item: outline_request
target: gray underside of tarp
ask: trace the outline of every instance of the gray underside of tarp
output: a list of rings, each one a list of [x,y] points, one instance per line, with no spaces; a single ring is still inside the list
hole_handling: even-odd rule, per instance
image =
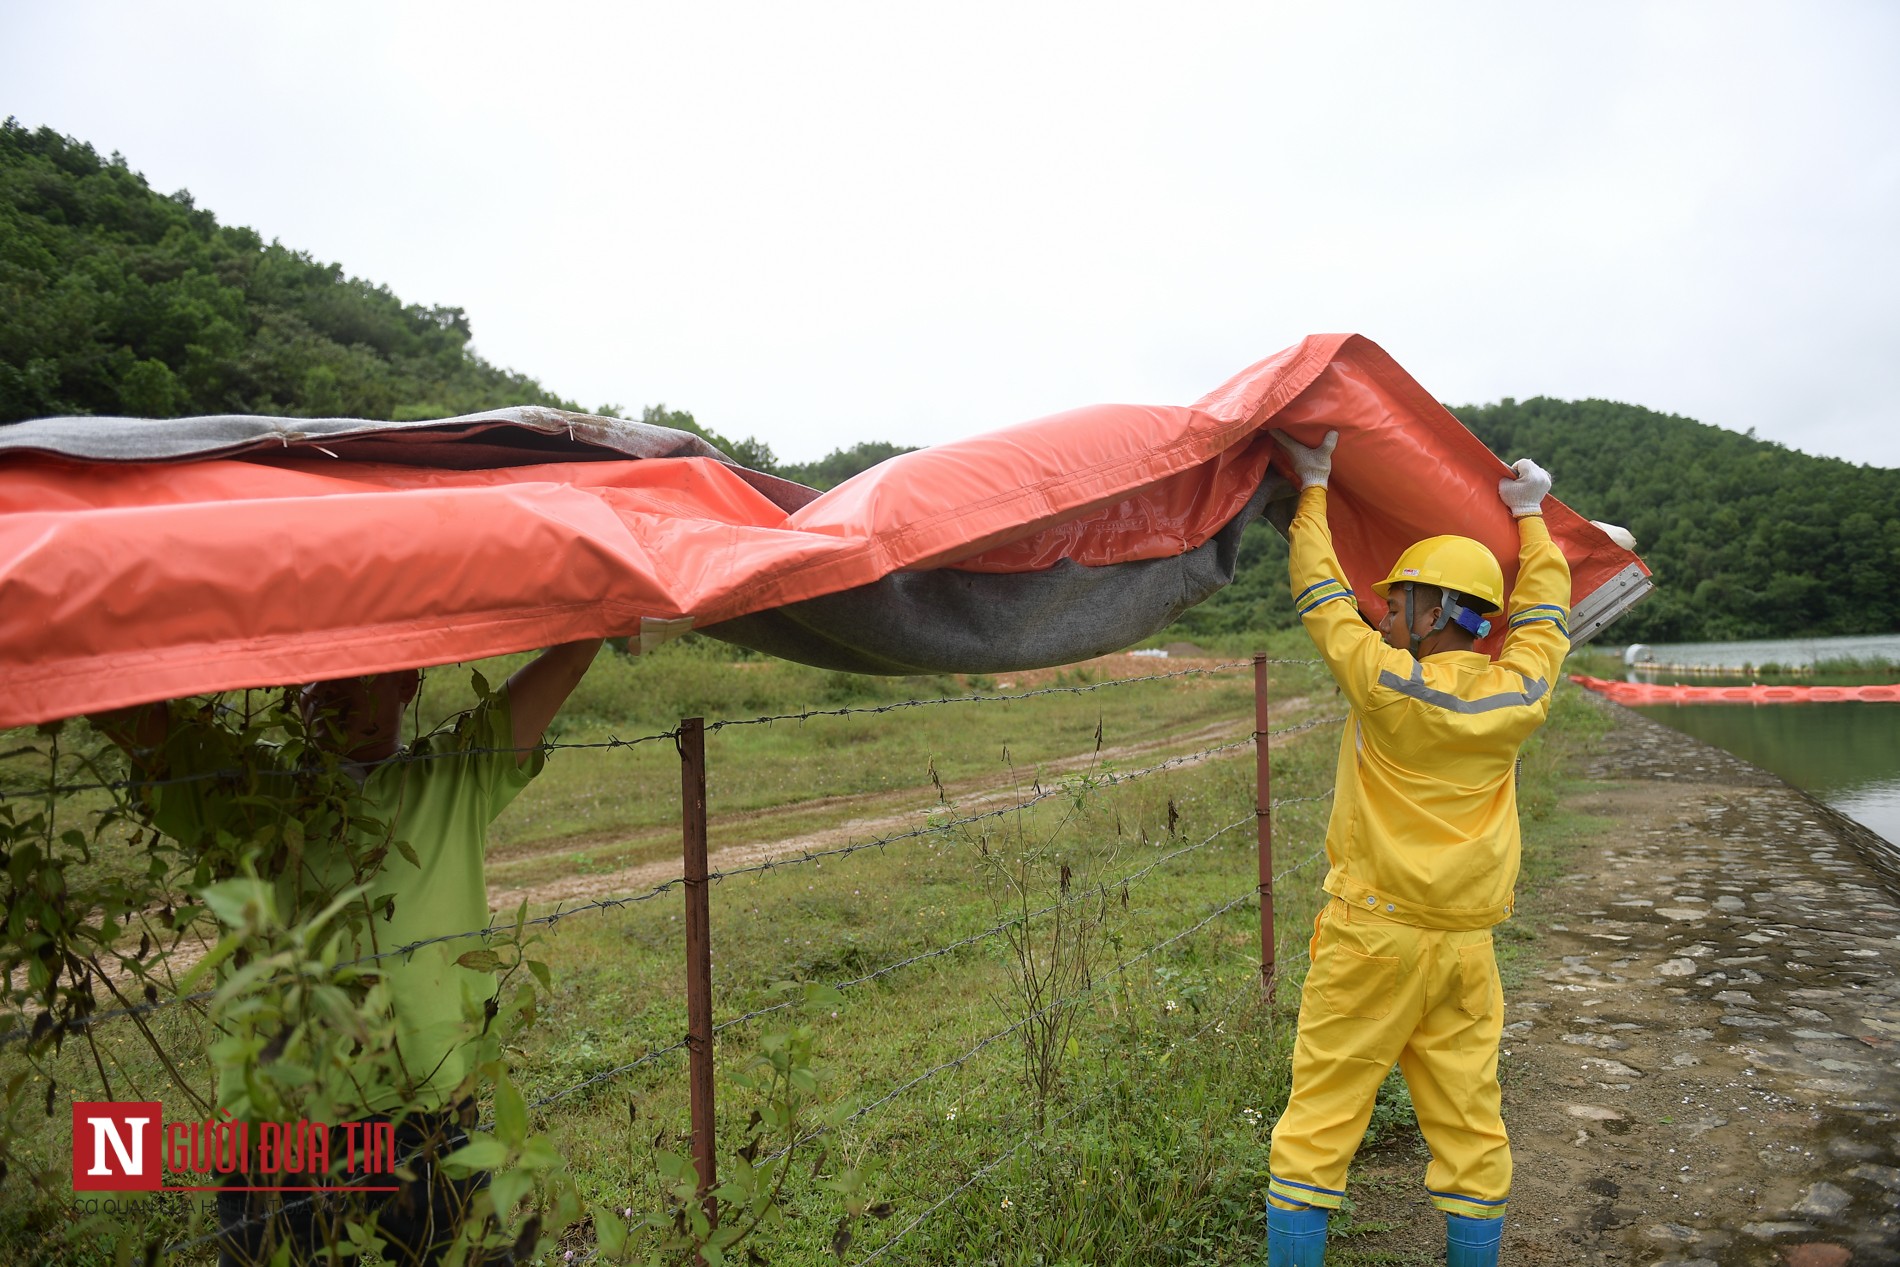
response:
[[[1262,514],[1282,527],[1290,520],[1297,493],[1271,471],[1242,511],[1204,544],[1179,556],[1091,567],[1065,560],[1041,572],[998,574],[943,569],[896,573],[870,584],[699,628],[699,632],[750,649],[823,668],[868,674],[993,673],[1068,664],[1124,648],[1159,631],[1233,580],[1245,527]]]
[[[190,461],[224,457],[268,462],[280,457],[390,463],[448,469],[493,469],[554,462],[682,457],[710,458],[732,466],[741,477],[788,513],[819,496],[814,489],[736,465],[729,456],[691,432],[633,421],[538,406],[518,406],[444,419],[398,422],[345,418],[295,418],[249,415],[215,415],[162,420],[98,416],[41,418],[0,426],[0,459],[11,453],[42,453],[81,461],[108,462]]]

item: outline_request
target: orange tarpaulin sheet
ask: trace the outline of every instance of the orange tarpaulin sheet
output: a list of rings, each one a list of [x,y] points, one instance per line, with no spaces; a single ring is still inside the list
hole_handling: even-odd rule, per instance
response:
[[[1376,345],[1356,335],[1321,335],[1249,367],[1192,406],[1096,405],[897,457],[789,512],[713,458],[575,461],[471,470],[337,460],[307,446],[272,459],[210,458],[178,462],[85,462],[21,452],[0,459],[0,725],[14,725],[180,695],[466,660],[586,637],[628,634],[650,619],[709,623],[866,585],[903,568],[1031,572],[1066,558],[1091,567],[1175,555],[1209,540],[1254,493],[1274,458],[1264,430],[1280,426],[1308,444],[1337,427],[1332,521],[1342,561],[1365,606],[1377,612],[1369,588],[1404,545],[1421,536],[1457,530],[1487,542],[1514,578],[1517,533],[1494,487],[1508,470]],[[1546,516],[1574,571],[1578,599],[1631,568],[1635,557],[1555,501]]]

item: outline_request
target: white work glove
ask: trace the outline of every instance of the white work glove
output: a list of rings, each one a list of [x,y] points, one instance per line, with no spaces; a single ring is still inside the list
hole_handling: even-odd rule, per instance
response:
[[[1517,473],[1516,477],[1499,480],[1499,496],[1516,519],[1541,514],[1541,504],[1551,487],[1551,475],[1530,459],[1524,458],[1514,463],[1513,468]]]
[[[1328,431],[1321,444],[1315,447],[1306,446],[1290,438],[1285,432],[1275,430],[1272,434],[1287,454],[1302,488],[1314,487],[1327,488],[1332,462],[1332,454],[1339,438],[1337,430]]]

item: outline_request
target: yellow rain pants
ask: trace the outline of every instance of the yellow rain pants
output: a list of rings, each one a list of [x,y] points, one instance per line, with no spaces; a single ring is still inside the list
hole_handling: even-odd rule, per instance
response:
[[[1431,1155],[1425,1182],[1434,1206],[1447,1212],[1487,1219],[1503,1215],[1511,1178],[1511,1157],[1502,1118],[1497,1066],[1504,1005],[1489,929],[1443,930],[1396,923],[1336,898],[1319,912],[1311,942],[1311,964],[1301,997],[1290,1103],[1272,1132],[1269,1196],[1278,1203],[1338,1208],[1345,1189],[1348,1166],[1364,1135],[1379,1086],[1396,1062],[1402,1072]]]

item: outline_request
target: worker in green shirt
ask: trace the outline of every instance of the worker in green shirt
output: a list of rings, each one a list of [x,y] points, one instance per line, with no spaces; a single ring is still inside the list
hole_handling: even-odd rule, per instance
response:
[[[356,950],[375,956],[421,941],[481,928],[489,922],[483,864],[489,825],[543,767],[544,731],[590,665],[601,642],[587,640],[553,647],[522,668],[447,731],[408,751],[400,746],[403,712],[421,686],[416,669],[309,684],[298,694],[309,738],[353,784],[354,848],[319,838],[305,840],[296,865],[273,877],[280,906],[293,918],[355,883],[368,885],[361,899],[376,914],[362,923]],[[433,1264],[457,1233],[468,1202],[487,1176],[455,1181],[436,1174],[434,1159],[460,1146],[473,1115],[456,1098],[470,1072],[464,1049],[471,1035],[470,1022],[497,991],[493,974],[456,964],[469,943],[447,940],[375,962],[388,998],[400,1071],[395,1085],[383,1084],[347,1111],[354,1121],[394,1120],[397,1158],[420,1157],[398,1193],[366,1198],[391,1262]],[[178,724],[162,702],[92,719],[130,754],[138,776],[159,781],[148,804],[154,827],[180,841],[203,839],[226,823],[234,798],[227,782],[193,777],[218,770],[227,750],[199,728]],[[267,1194],[220,1191],[221,1263],[228,1267],[267,1263],[287,1243],[293,1262],[318,1261],[335,1224],[336,1201],[324,1197],[271,1212]],[[255,1061],[221,1061],[217,1070],[219,1107],[242,1121],[251,1116]],[[386,844],[372,872],[363,875],[364,833]],[[251,760],[267,768],[281,756],[261,744]]]

